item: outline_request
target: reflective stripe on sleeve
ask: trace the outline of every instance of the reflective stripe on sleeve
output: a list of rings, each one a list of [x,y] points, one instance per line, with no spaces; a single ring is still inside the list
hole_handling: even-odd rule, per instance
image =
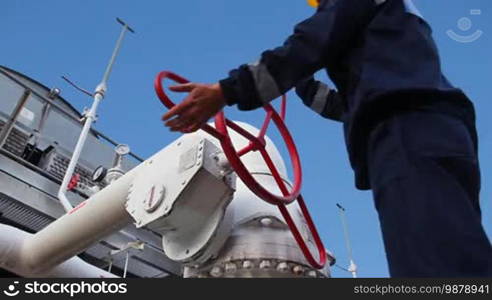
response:
[[[310,106],[310,108],[319,114],[320,114],[324,111],[326,104],[328,100],[328,96],[330,93],[331,89],[326,85],[322,83],[320,83],[317,91]]]
[[[258,94],[262,102],[266,104],[275,99],[281,96],[278,86],[265,65],[258,61],[254,63],[248,65],[250,71],[253,77]]]

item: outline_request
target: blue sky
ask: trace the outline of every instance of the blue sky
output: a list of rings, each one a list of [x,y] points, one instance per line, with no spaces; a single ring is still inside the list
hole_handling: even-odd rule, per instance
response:
[[[96,127],[122,143],[128,143],[137,154],[147,157],[178,137],[165,129],[158,120],[164,110],[155,97],[152,86],[154,76],[162,69],[172,70],[195,81],[212,82],[225,77],[228,71],[242,63],[254,61],[263,50],[279,45],[289,34],[295,24],[313,13],[303,0],[257,0],[241,1],[219,0],[157,1],[105,0],[56,0],[35,1],[20,0],[0,2],[0,25],[1,31],[0,64],[13,68],[49,86],[61,87],[63,96],[80,109],[90,105],[91,101],[65,84],[59,76],[66,75],[87,89],[93,89],[100,80],[120,29],[114,18],[121,17],[133,26],[137,34],[127,36],[109,83],[109,91],[99,110],[99,118]],[[348,265],[341,224],[335,204],[339,202],[346,207],[356,262],[362,277],[386,277],[388,273],[377,216],[374,209],[370,192],[356,191],[353,185],[353,177],[343,142],[341,125],[323,119],[310,112],[294,94],[290,92],[287,120],[301,153],[304,175],[303,193],[327,247],[336,254],[341,265]],[[481,197],[484,225],[490,237],[492,230],[492,119],[491,85],[492,73],[492,2],[488,0],[414,0],[434,30],[434,35],[441,51],[444,70],[453,83],[464,89],[474,102],[477,110],[483,185]],[[249,122],[258,126],[263,118],[263,112],[241,113],[228,108],[230,118]],[[472,43],[460,43],[451,39],[445,32],[450,29],[465,36],[481,29],[484,35]],[[467,16],[472,22],[472,26],[467,32],[457,28],[457,20]],[[349,275],[335,268],[333,276],[344,277]],[[470,9],[481,9],[481,15],[470,15]],[[281,141],[273,131],[272,137],[281,146]]]

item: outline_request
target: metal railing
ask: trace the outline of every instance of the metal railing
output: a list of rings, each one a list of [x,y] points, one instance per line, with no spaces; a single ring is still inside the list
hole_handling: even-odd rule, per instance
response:
[[[37,135],[40,139],[43,135],[42,130],[24,126],[19,126],[18,118],[22,110],[30,101],[37,100],[55,111],[68,120],[73,122],[78,128],[82,128],[83,122],[82,115],[75,110],[72,110],[59,102],[55,102],[56,98],[52,99],[22,81],[15,72],[11,73],[8,69],[4,69],[0,66],[0,81],[2,76],[14,83],[18,86],[22,88],[21,95],[12,112],[1,114],[2,118],[6,117],[5,123],[0,128],[0,155],[10,159],[59,185],[63,182],[54,176],[41,167],[24,158],[23,156],[13,153],[2,147],[7,141],[14,129],[19,127],[28,134]],[[164,255],[161,249],[137,235],[123,230],[118,232],[130,240],[145,242],[145,248],[155,252]],[[171,268],[168,270],[154,263],[145,256],[136,256],[131,258],[163,272],[162,274],[179,275],[179,272]],[[92,127],[89,132],[99,141],[115,146],[121,144]],[[32,187],[41,192],[50,198],[57,200],[58,197],[33,185]],[[132,152],[127,154],[138,163],[144,162],[143,158]],[[85,199],[90,196],[77,189],[70,191]],[[128,265],[126,264],[123,270],[125,274]],[[28,185],[32,183],[23,181]],[[19,180],[24,180],[21,178],[15,178]]]
[[[0,68],[0,73],[8,78],[23,88],[26,92],[29,91],[33,95],[37,96],[39,99],[48,104],[59,112],[65,117],[73,121],[77,124],[82,128],[83,125],[80,118],[75,116],[71,113],[66,111],[66,108],[43,95],[33,90],[28,86],[19,80],[14,76],[8,72]],[[119,143],[118,143],[101,132],[95,129],[91,129],[90,132],[99,138],[116,147]],[[143,162],[145,160],[133,152],[130,152],[129,155],[139,162]],[[0,136],[4,138],[0,140],[0,145],[2,145],[7,137]],[[18,105],[20,110],[24,105],[28,101],[25,101],[23,105]],[[15,111],[8,117],[11,118],[15,112]]]
[[[49,106],[49,109],[53,109],[63,117],[74,123],[74,126],[82,128],[83,124],[82,116],[78,115],[76,110],[69,110],[60,103],[58,103],[37,91],[23,82],[14,75],[0,67],[0,74],[4,76],[23,89],[22,93],[13,110],[8,115],[1,113],[7,118],[0,130],[0,154],[1,154],[13,160],[27,168],[49,179],[57,184],[61,184],[60,179],[55,177],[50,172],[35,164],[23,157],[18,153],[12,153],[6,148],[13,132],[17,127],[18,118],[23,108],[33,99],[32,96],[44,106]],[[115,146],[120,145],[116,141],[110,138],[96,129],[92,128],[90,132],[97,140],[110,145]],[[21,130],[39,139],[43,138],[42,130],[39,128],[27,128],[23,125]],[[135,160],[137,164],[145,160],[131,151],[128,155]],[[85,192],[73,188],[73,192],[84,198],[88,197]],[[61,147],[65,151],[72,151],[63,147]]]

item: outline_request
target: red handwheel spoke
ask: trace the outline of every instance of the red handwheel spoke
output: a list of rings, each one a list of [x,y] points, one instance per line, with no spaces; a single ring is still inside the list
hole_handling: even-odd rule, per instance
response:
[[[288,226],[307,261],[313,267],[317,269],[321,269],[325,266],[327,258],[327,254],[324,246],[306,206],[302,196],[300,194],[297,199],[298,203],[307,225],[314,239],[318,251],[319,261],[316,260],[303,238],[289,212],[284,204],[279,204],[277,205]],[[288,195],[289,192],[286,185],[277,169],[266,150],[262,149],[260,151],[276,182],[283,195]]]
[[[314,239],[315,244],[318,251],[318,260],[315,258],[301,234],[285,205],[278,205],[279,210],[293,235],[303,254],[306,259],[311,266],[316,269],[321,269],[326,265],[327,255],[326,250],[311,217],[303,200],[302,196],[299,196],[298,201],[303,216]],[[334,258],[330,256],[330,260],[334,261]]]
[[[273,112],[274,111],[268,110],[267,111],[267,115],[262,126],[258,135],[258,138],[262,140],[264,140],[264,136],[265,136],[267,130],[272,118]]]
[[[265,119],[261,129],[257,137],[255,137],[254,142],[252,139],[249,144],[237,152],[237,156],[241,157],[251,151],[256,151],[265,147],[266,146],[266,142],[264,138],[270,122],[272,118],[272,111],[268,111]],[[248,136],[244,136],[248,139],[252,138]],[[242,127],[241,130],[242,132]],[[249,136],[249,131],[248,134]]]
[[[227,119],[225,119],[226,125],[233,130],[247,139],[254,143],[256,148],[264,148],[265,145],[263,141],[252,134],[246,130],[235,123]]]
[[[287,196],[289,193],[285,183],[282,178],[276,167],[271,159],[270,155],[268,153],[265,149],[261,149],[260,152],[267,165],[271,172],[279,188],[284,196]]]
[[[283,95],[282,96],[281,105],[281,109],[280,116],[283,121],[285,121],[286,117],[286,110],[287,98],[285,94]]]
[[[205,124],[200,128],[203,130],[219,140],[221,140],[223,137],[223,135],[218,132],[211,126],[207,124]]]
[[[335,258],[327,253],[326,249],[318,232],[306,205],[304,199],[302,195],[300,195],[298,199],[298,204],[304,217],[310,231],[315,241],[315,243],[317,247],[320,252],[320,260],[324,261],[323,262],[323,266],[326,262],[326,259],[329,258],[329,260],[334,262]]]
[[[241,157],[250,152],[254,150],[255,150],[255,144],[252,142],[249,143],[249,144],[237,152],[237,154],[240,158]]]
[[[272,118],[272,113],[270,110],[267,114],[267,115],[260,131],[258,135],[255,139],[255,141],[250,141],[250,143],[246,146],[237,152],[237,156],[241,157],[248,153],[252,151],[256,151],[266,146],[266,143],[264,137],[268,128],[270,122]],[[249,137],[245,137],[248,138],[249,140]]]

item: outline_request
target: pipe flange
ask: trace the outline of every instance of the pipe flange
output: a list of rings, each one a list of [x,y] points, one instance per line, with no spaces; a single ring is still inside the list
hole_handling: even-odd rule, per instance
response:
[[[329,278],[330,274],[315,269],[307,265],[296,262],[267,258],[259,258],[257,259],[245,259],[226,261],[209,265],[205,267],[195,266],[187,266],[185,272],[185,277],[190,278],[217,278],[226,277],[233,278],[254,277],[289,278],[287,277],[308,278]]]

